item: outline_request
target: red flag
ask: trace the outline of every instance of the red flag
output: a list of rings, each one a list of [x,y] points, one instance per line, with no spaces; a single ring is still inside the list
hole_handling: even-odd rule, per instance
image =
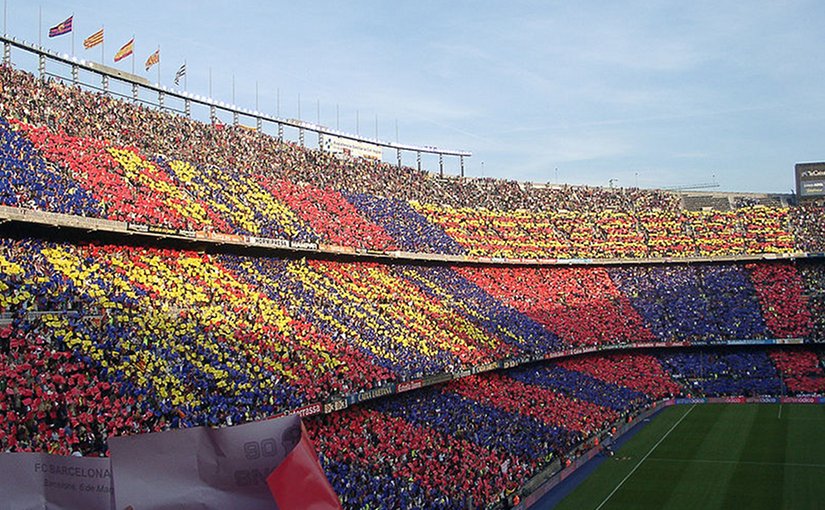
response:
[[[303,425],[301,423],[301,439],[295,447],[267,478],[267,484],[278,506],[282,510],[304,509],[309,510],[342,510],[338,497],[326,477],[321,466],[316,453]]]

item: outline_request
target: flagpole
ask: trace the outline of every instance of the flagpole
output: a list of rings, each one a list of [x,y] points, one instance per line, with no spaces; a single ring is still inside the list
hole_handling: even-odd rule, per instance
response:
[[[72,36],[72,55],[74,58],[75,54],[75,31],[73,25],[71,30]],[[73,18],[74,14],[73,12],[71,17],[72,21],[72,26],[73,24]]]
[[[103,37],[101,43],[101,61],[100,59],[101,66],[104,62],[104,58],[105,38],[105,25],[103,25],[101,29],[103,32]]]
[[[160,81],[161,77],[160,66],[161,66],[160,61],[160,56],[159,58],[160,52],[160,45],[158,45],[157,50],[158,59],[157,66],[157,82],[160,87]]]
[[[134,40],[135,36],[133,33],[132,44],[132,51],[131,55],[132,65],[132,73],[134,76],[135,72],[135,47]]]
[[[39,8],[39,16],[38,37],[38,46],[42,48],[42,4]],[[4,34],[6,33],[5,28],[5,12],[4,15]]]
[[[186,59],[184,62],[184,91],[188,91],[187,81],[188,77],[188,69],[186,69]]]

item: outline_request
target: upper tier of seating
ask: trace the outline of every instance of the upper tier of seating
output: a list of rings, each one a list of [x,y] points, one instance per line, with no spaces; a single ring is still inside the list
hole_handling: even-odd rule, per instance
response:
[[[535,186],[497,179],[440,179],[415,169],[359,160],[342,159],[325,152],[303,148],[248,129],[206,124],[50,81],[44,82],[3,65],[0,69],[0,204],[175,229],[264,237],[364,249],[526,259],[687,257],[825,251],[825,207],[789,208],[748,203],[731,210],[681,210],[679,195],[654,190]]]

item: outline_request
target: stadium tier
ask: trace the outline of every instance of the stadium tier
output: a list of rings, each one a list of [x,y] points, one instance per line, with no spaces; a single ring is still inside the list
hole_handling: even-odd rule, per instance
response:
[[[796,377],[809,377],[811,393],[825,389],[825,375],[820,357],[810,350],[726,350],[710,354],[701,352],[641,354],[590,355],[540,366],[523,367],[505,373],[474,376],[433,388],[429,388],[308,420],[308,428],[320,450],[323,466],[346,508],[465,508],[468,502],[486,509],[517,490],[528,477],[555,463],[563,465],[586,440],[594,440],[596,430],[608,431],[611,426],[628,420],[663,397],[678,395],[778,395],[790,390]],[[753,379],[757,384],[742,384]]]
[[[823,251],[823,210],[814,206],[791,208],[745,202],[731,210],[681,210],[679,195],[653,190],[531,186],[500,180],[437,179],[425,172],[368,161],[343,159],[321,151],[303,148],[248,129],[207,124],[48,81],[3,66],[0,70],[1,205],[26,208],[191,232],[212,232],[362,249],[517,259],[538,259],[703,257]]]
[[[173,425],[236,423],[400,381],[448,373],[525,356],[549,356],[579,347],[625,347],[637,344],[674,342],[708,344],[747,340],[821,340],[811,336],[822,329],[823,316],[807,309],[822,304],[808,295],[825,287],[821,267],[813,263],[769,262],[666,267],[556,268],[435,267],[259,257],[134,246],[5,238],[0,244],[0,308],[5,325],[2,333],[4,354],[27,350],[30,344],[43,349],[55,347],[73,363],[84,363],[121,398],[131,399],[130,409]],[[559,376],[553,380],[560,388],[566,379]]]

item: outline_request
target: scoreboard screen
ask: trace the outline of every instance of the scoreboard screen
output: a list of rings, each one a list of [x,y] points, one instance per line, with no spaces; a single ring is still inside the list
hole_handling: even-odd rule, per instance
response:
[[[796,188],[797,196],[801,199],[825,197],[825,162],[819,163],[799,163],[795,165]]]

